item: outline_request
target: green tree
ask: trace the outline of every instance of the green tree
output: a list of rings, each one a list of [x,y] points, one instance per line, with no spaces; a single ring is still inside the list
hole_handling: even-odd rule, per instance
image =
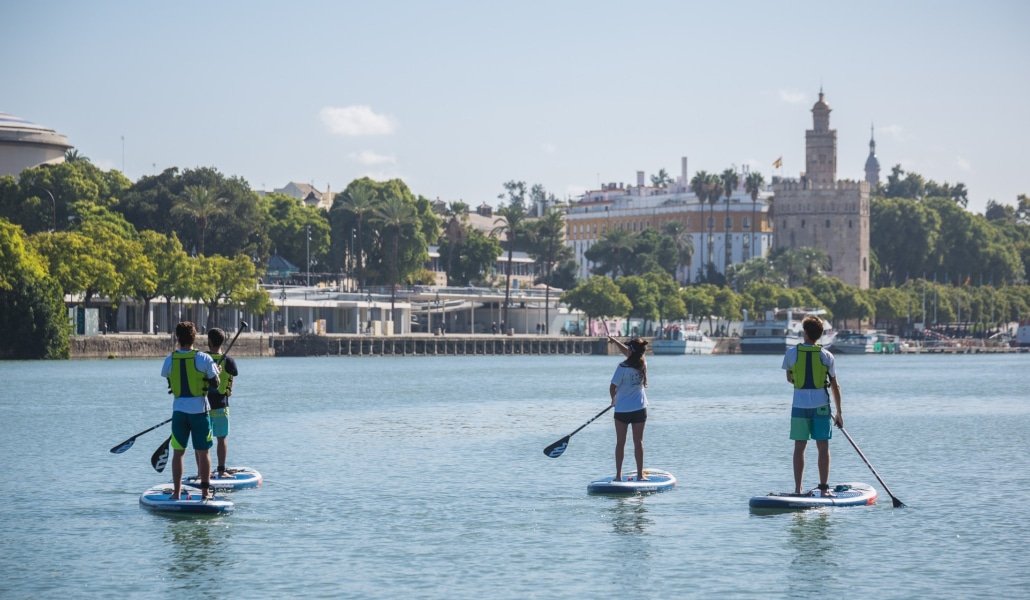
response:
[[[690,182],[690,187],[697,198],[702,210],[702,220],[704,220],[704,207],[707,200],[712,189],[710,185],[711,179],[711,175],[706,171],[702,170],[697,172]],[[706,245],[702,239],[701,261],[702,267],[703,271],[707,264],[704,253]],[[702,223],[702,238],[704,237],[704,231],[705,227]]]
[[[626,275],[634,272],[632,262],[635,249],[635,238],[630,232],[620,229],[610,229],[603,234],[599,240],[588,248],[584,254],[585,258],[595,264],[591,272],[596,275],[608,275],[615,277]]]
[[[673,183],[673,180],[665,168],[661,168],[656,175],[652,175],[650,179],[653,187],[660,188],[666,188]]]
[[[659,306],[660,302],[660,292],[658,286],[651,280],[641,276],[633,275],[619,278],[616,282],[620,290],[631,302],[631,306],[628,317],[640,319],[644,321],[643,331],[647,330],[650,323],[656,321],[660,318]]]
[[[535,262],[541,275],[537,277],[537,283],[545,283],[545,333],[550,334],[550,294],[552,282],[552,273],[559,264],[573,260],[573,250],[564,243],[565,224],[562,211],[552,208],[547,210],[541,218],[536,221],[527,224],[527,231],[530,243],[529,250],[529,255]]]
[[[268,235],[278,254],[294,264],[305,265],[305,270],[324,274],[330,272],[331,268],[328,258],[330,249],[330,225],[326,213],[295,198],[281,194],[269,194],[261,199],[262,208],[266,213],[266,222],[268,226]]]
[[[729,208],[731,196],[736,189],[739,183],[739,176],[735,169],[729,168],[724,170],[720,176],[722,193],[725,198],[724,237],[724,260],[725,270],[729,268],[732,262],[731,257],[730,232],[731,220]]]
[[[752,199],[752,215],[750,231],[749,248],[749,252],[745,258],[746,260],[756,256],[756,252],[755,248],[756,240],[755,233],[758,229],[757,210],[757,199],[761,190],[764,186],[765,182],[762,174],[756,171],[753,171],[748,173],[744,183],[745,189]]]
[[[43,359],[68,358],[69,321],[60,286],[47,272],[44,260],[27,241],[24,231],[18,226],[5,219],[0,219],[0,327],[4,332],[0,346],[0,359]]]
[[[205,239],[209,224],[212,219],[227,212],[225,199],[219,196],[211,189],[200,186],[187,186],[178,200],[172,207],[172,214],[188,217],[195,223],[199,234],[199,245],[198,254],[205,255]]]
[[[693,317],[699,325],[705,317],[710,318],[713,312],[715,303],[714,294],[717,289],[716,286],[709,284],[698,284],[685,287],[680,292],[680,297],[685,306],[688,317]]]
[[[610,278],[598,276],[594,276],[582,282],[573,289],[565,291],[561,296],[561,301],[576,310],[581,310],[590,321],[599,317],[628,315],[634,304],[630,300]]]
[[[383,238],[389,240],[390,250],[391,318],[394,313],[396,286],[400,279],[399,251],[401,238],[413,236],[415,227],[418,223],[417,214],[413,206],[406,202],[401,197],[391,196],[384,199],[378,206],[372,219],[383,226]]]
[[[671,221],[664,224],[662,233],[670,239],[675,249],[677,266],[676,273],[677,277],[682,267],[686,273],[685,281],[689,282],[690,278],[692,258],[694,253],[693,238],[687,230],[686,224],[679,221]]]
[[[499,242],[495,239],[466,224],[458,225],[462,234],[450,236],[445,235],[440,238],[439,250],[441,261],[445,267],[449,285],[464,286],[482,284],[499,257],[503,252]]]
[[[364,226],[374,214],[379,203],[373,181],[367,177],[352,182],[341,196],[331,212],[338,211],[345,213],[350,217],[347,221],[351,226],[347,231],[351,233],[344,238],[351,238],[352,259],[356,265],[359,288],[364,288],[366,280],[366,275],[363,263],[363,257],[366,247],[366,238],[363,234]],[[344,253],[348,246],[343,244]]]
[[[513,255],[519,237],[523,232],[528,215],[525,207],[526,185],[523,181],[509,181],[503,184],[507,194],[508,204],[500,207],[495,213],[499,216],[495,221],[492,235],[502,235],[506,238],[507,254],[505,281],[505,297],[503,313],[503,321],[506,325],[510,323],[509,318],[510,293]],[[504,194],[500,194],[499,198],[504,198]]]

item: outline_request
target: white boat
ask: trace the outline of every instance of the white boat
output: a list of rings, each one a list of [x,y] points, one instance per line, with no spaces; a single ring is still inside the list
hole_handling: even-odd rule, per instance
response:
[[[838,333],[834,338],[832,346],[834,353],[849,354],[868,354],[877,352],[877,343],[881,334],[875,331],[857,331],[845,330]]]
[[[1013,339],[1010,343],[1014,347],[1030,347],[1030,321],[1022,321],[1019,326]]]
[[[795,346],[803,341],[802,320],[808,315],[818,316],[823,323],[824,331],[818,343],[827,349],[835,343],[835,333],[830,323],[823,318],[827,311],[820,309],[788,308],[766,311],[764,318],[749,320],[745,313],[740,343],[741,352],[747,354],[781,354],[789,347]]]
[[[651,348],[654,355],[677,355],[692,354],[705,355],[712,354],[717,343],[701,332],[695,324],[677,324],[667,325],[652,342]]]

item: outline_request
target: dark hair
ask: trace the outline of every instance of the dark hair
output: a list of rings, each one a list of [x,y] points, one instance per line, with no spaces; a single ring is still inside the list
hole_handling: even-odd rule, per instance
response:
[[[646,362],[644,358],[648,342],[639,338],[632,338],[626,345],[630,352],[629,356],[622,364],[628,367],[634,368],[642,372],[642,383],[645,388],[647,385],[647,369]]]
[[[211,346],[218,348],[224,343],[226,337],[224,331],[219,328],[213,328],[209,330],[207,335],[209,344]]]
[[[817,317],[813,315],[809,315],[804,318],[802,322],[802,326],[808,338],[814,342],[818,340],[822,336],[824,329],[822,321]]]
[[[184,321],[176,324],[175,335],[180,347],[189,347],[193,345],[195,341],[197,332],[194,324],[189,321]]]

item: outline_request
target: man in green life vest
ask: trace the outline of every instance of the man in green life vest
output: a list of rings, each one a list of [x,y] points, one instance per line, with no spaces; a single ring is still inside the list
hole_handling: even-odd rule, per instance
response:
[[[782,366],[786,373],[786,378],[794,387],[791,414],[790,439],[794,440],[793,466],[796,494],[802,494],[802,481],[805,463],[805,452],[808,439],[815,439],[818,452],[819,491],[822,496],[832,496],[828,484],[830,465],[829,440],[832,436],[831,427],[831,414],[828,389],[832,391],[837,413],[832,416],[838,427],[844,427],[841,405],[841,391],[836,378],[834,357],[831,353],[817,344],[823,333],[823,323],[818,317],[809,315],[801,322],[804,333],[804,342],[787,349]]]
[[[211,355],[192,349],[197,333],[193,322],[185,321],[177,324],[175,332],[178,348],[163,361],[162,374],[168,381],[170,393],[174,396],[173,406],[171,447],[173,451],[172,462],[173,498],[180,498],[185,448],[192,438],[192,444],[196,457],[203,495],[206,500],[209,496],[211,465],[208,451],[212,445],[212,435],[208,413],[207,389],[219,386],[219,369]]]
[[[210,410],[211,428],[216,441],[217,465],[217,473],[219,480],[226,477],[227,437],[229,434],[229,397],[231,396],[234,377],[238,376],[237,362],[230,356],[222,355],[221,347],[225,340],[225,334],[219,327],[208,330],[208,346],[210,355],[220,367],[220,382],[218,386],[210,386],[207,394]]]

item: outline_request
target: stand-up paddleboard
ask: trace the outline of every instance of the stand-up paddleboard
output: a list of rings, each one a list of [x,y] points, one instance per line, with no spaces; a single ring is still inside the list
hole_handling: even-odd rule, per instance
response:
[[[673,488],[677,482],[676,478],[671,473],[658,469],[644,468],[645,480],[636,480],[636,474],[626,475],[619,481],[614,481],[614,476],[609,476],[592,481],[587,485],[588,494],[627,495],[662,492]]]
[[[182,493],[179,499],[172,499],[171,495],[173,491],[171,483],[164,483],[153,486],[141,495],[139,501],[141,505],[151,511],[184,514],[209,514],[230,513],[234,508],[234,503],[218,496],[208,500],[203,500],[200,488],[188,486],[182,486]]]
[[[226,470],[224,477],[219,477],[217,472],[212,473],[210,479],[210,488],[214,490],[231,491],[259,487],[263,479],[259,472],[249,467],[233,467]],[[199,475],[183,477],[182,483],[199,488],[202,482]]]
[[[837,484],[832,490],[832,496],[822,496],[818,490],[801,495],[785,492],[772,492],[767,495],[752,497],[748,503],[752,511],[779,511],[802,510],[821,507],[839,507],[873,505],[877,498],[877,491],[868,484],[857,482]]]

